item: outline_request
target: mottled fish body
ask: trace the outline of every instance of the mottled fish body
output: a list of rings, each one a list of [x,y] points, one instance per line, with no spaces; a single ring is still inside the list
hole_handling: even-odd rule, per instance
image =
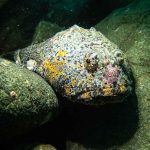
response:
[[[70,28],[66,30],[60,32],[51,38],[41,43],[30,46],[21,50],[16,51],[15,57],[16,63],[20,64],[35,72],[39,74],[46,79],[56,92],[69,99],[75,101],[81,102],[87,104],[103,104],[111,102],[118,102],[131,93],[132,82],[130,78],[130,70],[126,61],[126,59],[122,51],[115,44],[110,41],[101,33],[97,31],[93,28],[89,29],[85,29],[75,25]]]

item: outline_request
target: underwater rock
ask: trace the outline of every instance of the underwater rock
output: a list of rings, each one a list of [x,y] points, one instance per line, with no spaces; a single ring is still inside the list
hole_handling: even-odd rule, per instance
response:
[[[27,69],[19,67],[15,64],[7,60],[0,58],[0,121],[0,139],[13,137],[24,133],[31,129],[40,125],[54,118],[58,111],[58,103],[57,98],[50,85],[39,76],[32,72],[31,72]]]
[[[126,58],[119,48],[115,44],[108,40],[105,36],[98,32],[93,28],[89,29],[85,29],[75,25],[68,29],[58,33],[51,38],[41,43],[30,46],[21,50],[16,51],[15,55],[15,59],[16,63],[22,65],[46,78],[55,91],[62,96],[70,100],[86,104],[97,105],[101,105],[107,103],[111,103],[120,102],[124,100],[131,92],[132,87],[132,82],[130,76],[131,71],[128,67],[126,60]]]
[[[43,5],[45,4],[39,2],[35,3],[34,1],[34,7],[31,3],[31,1],[26,1],[15,0],[11,1],[8,1],[8,3],[2,7],[0,14],[0,54],[5,54],[8,52],[16,50],[14,49],[22,48],[31,44],[33,35],[36,27],[37,25],[41,20],[45,14],[45,8],[43,8]]]
[[[0,54],[4,54],[17,48],[17,47],[21,47],[19,46],[24,45],[25,47],[26,43],[26,40],[24,39],[22,39],[22,34],[20,30],[19,24],[17,24],[17,21],[13,18],[12,18],[8,21],[7,19],[7,23],[2,24],[4,23],[1,20],[0,28],[1,26],[0,31]]]
[[[138,101],[138,106],[139,112],[138,110],[139,116],[139,122],[137,130],[133,136],[134,137],[131,137],[129,141],[121,146],[119,147],[118,145],[118,150],[132,149],[133,150],[149,150],[150,148],[150,142],[149,144],[150,136],[150,99],[149,95],[150,91],[150,71],[149,73],[141,75],[140,76],[140,77],[136,79],[136,89],[135,89]]]
[[[35,143],[31,144],[32,143],[26,143],[22,144],[17,144],[14,146],[13,147],[14,150],[57,150],[55,147],[49,144],[41,144],[37,143],[39,144]]]
[[[100,31],[107,37],[119,46],[122,50],[127,51],[131,48],[134,43],[136,45],[135,41],[139,39],[143,40],[146,38],[149,33],[150,11],[150,1],[148,0],[136,0],[136,1],[127,6],[123,8],[118,9],[113,12],[107,17],[99,23],[98,24],[94,26],[98,31]],[[144,39],[140,38],[141,33],[144,38]],[[144,37],[144,33],[148,34]]]
[[[0,9],[5,3],[9,0],[0,0]]]
[[[48,144],[43,144],[35,146],[32,150],[56,150],[56,148]]]
[[[62,26],[67,26],[75,24],[73,23],[79,21],[80,18],[83,13],[81,12],[84,11],[85,11],[86,7],[89,7],[90,0],[81,0],[83,1],[79,0],[74,1],[72,0],[58,0],[56,1],[52,0],[48,0],[48,9],[49,11],[47,15],[48,19],[52,21],[53,22],[58,22],[56,23]]]
[[[47,144],[35,141],[31,141],[35,139],[29,140],[28,140],[30,137],[27,139],[22,138],[20,141],[15,140],[14,142],[11,141],[10,145],[6,145],[5,148],[5,150],[10,150],[8,149],[17,150],[56,150],[58,149],[49,143],[45,143]],[[3,146],[2,148],[0,144],[0,148],[4,149],[3,148]]]
[[[49,38],[50,38],[58,32],[62,30],[62,28],[55,24],[47,21],[40,21],[35,30],[35,34],[34,32],[32,43],[38,43],[43,41]]]
[[[112,0],[100,0],[102,1],[96,0],[54,0],[47,0],[48,2],[48,11],[49,11],[47,16],[50,21],[55,22],[61,26],[70,26],[74,24],[77,24],[81,26],[90,26],[94,24],[99,20],[100,20],[109,13],[116,8],[127,5],[128,4],[134,0],[116,0],[118,1]]]

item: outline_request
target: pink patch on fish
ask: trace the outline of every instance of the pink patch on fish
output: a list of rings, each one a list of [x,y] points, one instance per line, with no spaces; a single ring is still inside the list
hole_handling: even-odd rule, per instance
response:
[[[119,68],[115,67],[114,67],[110,64],[106,66],[106,70],[105,77],[106,79],[108,84],[111,84],[117,81],[118,81],[119,72],[120,72]]]

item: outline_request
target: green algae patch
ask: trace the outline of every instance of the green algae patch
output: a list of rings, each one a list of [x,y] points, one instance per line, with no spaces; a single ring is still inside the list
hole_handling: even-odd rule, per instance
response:
[[[46,81],[36,74],[24,68],[19,67],[15,64],[11,62],[4,59],[0,58],[0,121],[0,128],[1,138],[6,137],[11,137],[17,135],[19,135],[29,130],[34,127],[38,126],[53,118],[57,113],[58,109],[58,101],[56,96],[51,87]]]

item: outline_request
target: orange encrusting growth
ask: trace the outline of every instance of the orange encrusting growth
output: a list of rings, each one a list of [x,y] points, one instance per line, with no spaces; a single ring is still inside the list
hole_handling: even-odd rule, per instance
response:
[[[84,92],[86,93],[81,94],[80,98],[86,100],[84,101],[92,99],[91,94],[89,91],[88,92]]]
[[[105,85],[105,87],[103,89],[104,96],[112,96],[113,94],[113,88],[109,85]]]
[[[71,83],[72,87],[75,87],[77,83],[76,79],[72,79],[74,80],[71,80]]]
[[[58,78],[58,77],[63,73],[59,71],[58,66],[56,66],[56,64],[52,62],[48,61],[50,60],[45,60],[43,63],[43,67],[46,73],[46,75],[49,79],[50,82]]]
[[[120,93],[124,93],[126,90],[126,89],[125,85],[121,84],[119,86]]]
[[[70,95],[71,91],[71,89],[69,85],[65,85],[64,87],[65,93],[66,95]]]
[[[42,66],[46,73],[46,75],[48,78],[50,82],[52,82],[57,79],[59,78],[59,76],[63,74],[63,67],[65,63],[65,59],[58,60],[60,59],[57,58],[61,58],[66,57],[64,56],[68,53],[66,51],[60,50],[56,55],[54,59],[55,60],[47,60],[49,59],[44,60]]]
[[[56,57],[56,58],[59,57],[65,57],[67,53],[67,51],[65,50],[61,50],[57,52]]]

